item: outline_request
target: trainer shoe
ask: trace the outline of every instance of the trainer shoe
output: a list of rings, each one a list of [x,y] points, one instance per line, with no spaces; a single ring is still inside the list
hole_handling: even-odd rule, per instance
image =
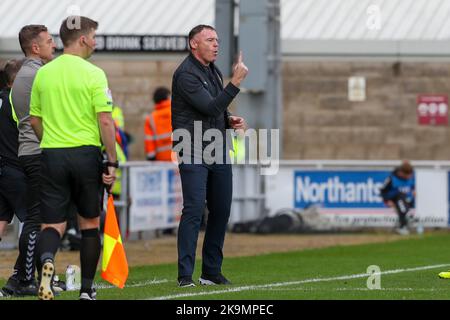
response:
[[[445,271],[447,272],[440,272],[438,276],[440,277],[438,278],[445,279],[450,279],[450,271]]]
[[[181,287],[194,287],[196,286],[191,277],[180,277],[182,278],[178,278],[178,286]]]
[[[89,291],[85,291],[81,292],[80,290],[80,295],[79,300],[96,300],[96,296],[97,296],[95,288],[91,288]]]
[[[202,285],[231,285],[231,282],[227,279],[220,273],[219,274],[214,276],[210,275],[202,274],[200,278],[199,279],[199,283]]]
[[[54,265],[52,261],[48,261],[43,264],[42,268],[41,277],[38,294],[39,300],[53,300],[54,298],[54,292],[52,286],[53,278],[55,273],[55,269]]]
[[[6,283],[2,288],[1,290],[3,297],[13,296],[19,284],[19,280],[13,275],[8,279]]]

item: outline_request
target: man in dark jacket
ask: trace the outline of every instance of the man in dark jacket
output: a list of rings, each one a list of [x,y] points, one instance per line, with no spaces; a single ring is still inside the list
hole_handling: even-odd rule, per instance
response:
[[[227,160],[226,128],[245,129],[245,119],[229,115],[227,108],[238,93],[240,84],[249,72],[243,61],[241,52],[234,66],[231,81],[224,87],[221,73],[214,63],[219,51],[219,41],[215,28],[205,25],[199,25],[191,30],[189,37],[190,53],[174,73],[172,85],[172,124],[174,132],[174,150],[177,150],[177,135],[181,131],[190,135],[189,147],[178,152],[180,162],[179,166],[182,184],[183,200],[183,209],[178,234],[178,283],[180,287],[196,286],[192,279],[198,235],[206,201],[209,212],[202,253],[202,274],[199,281],[202,285],[231,284],[222,274],[223,246],[226,228],[230,213],[232,194],[232,173],[231,166]],[[221,137],[213,142],[204,142],[202,136],[209,133],[221,132]],[[215,156],[204,156],[210,143],[215,147]]]
[[[17,124],[14,119],[14,113],[10,101],[10,96],[11,88],[17,73],[21,68],[23,61],[15,60],[9,60],[0,71],[0,241],[6,227],[11,221],[15,214],[20,221],[24,222],[27,215],[27,210],[26,206],[27,194],[26,178],[18,157],[18,133]],[[20,256],[16,262],[14,275],[8,279],[7,284],[0,289],[0,297],[10,296],[18,294],[16,290],[20,285],[17,275],[19,267],[24,268],[25,258]]]
[[[15,213],[22,223],[26,215],[26,190],[25,177],[17,155],[18,149],[18,133],[17,124],[14,119],[14,114],[10,102],[10,97],[11,87],[18,72],[23,64],[23,60],[10,60],[5,63],[5,67],[0,69],[0,241],[6,227],[12,220]]]

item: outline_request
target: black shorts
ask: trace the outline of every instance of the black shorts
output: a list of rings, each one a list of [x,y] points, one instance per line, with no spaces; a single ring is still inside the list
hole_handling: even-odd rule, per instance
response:
[[[8,165],[0,166],[0,221],[6,221],[10,223],[15,213],[21,222],[24,222],[27,214],[27,210],[26,206],[27,202],[27,198],[26,193],[27,191],[25,174],[20,170],[14,167]]]
[[[92,146],[82,146],[84,147],[52,149],[43,149],[41,164],[41,171],[42,179],[40,197],[41,195],[41,215],[44,223],[49,224],[61,223],[67,221],[70,216],[70,208],[73,203],[79,215],[85,218],[94,218],[99,217],[101,211],[103,190],[102,175],[102,157],[100,148]]]

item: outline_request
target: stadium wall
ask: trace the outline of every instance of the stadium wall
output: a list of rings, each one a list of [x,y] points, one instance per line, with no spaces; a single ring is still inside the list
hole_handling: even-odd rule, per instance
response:
[[[282,73],[283,77],[284,133],[284,159],[359,159],[376,160],[385,159],[446,160],[450,158],[450,143],[447,142],[450,135],[449,126],[426,126],[417,124],[417,95],[422,94],[447,94],[450,90],[450,64],[445,61],[408,61],[397,63],[393,61],[379,61],[375,58],[368,60],[307,61],[298,59],[286,58],[283,63]],[[184,55],[177,54],[154,56],[125,57],[105,56],[98,54],[92,61],[106,71],[115,102],[124,109],[126,129],[134,137],[134,141],[130,146],[131,160],[144,160],[143,137],[143,126],[145,115],[153,109],[152,96],[153,90],[160,85],[171,86],[171,77],[178,64],[182,61]],[[361,76],[366,78],[366,102],[349,102],[348,97],[348,78],[352,76]]]
[[[446,62],[396,62],[356,61],[324,62],[288,61],[283,64],[284,128],[284,155],[286,159],[366,159],[370,160],[387,159],[448,160],[450,155],[450,145],[448,141],[450,131],[448,126],[430,126],[418,125],[417,114],[417,95],[422,94],[447,94],[450,90],[450,65]],[[348,78],[352,76],[361,76],[366,78],[366,102],[349,102],[348,97]]]

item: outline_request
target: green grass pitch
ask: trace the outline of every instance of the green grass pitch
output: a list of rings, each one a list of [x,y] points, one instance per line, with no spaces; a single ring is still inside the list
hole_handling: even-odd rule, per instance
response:
[[[164,299],[212,300],[221,299],[243,300],[248,299],[276,300],[306,299],[310,300],[323,299],[450,299],[450,280],[439,279],[437,275],[440,271],[450,270],[450,234],[440,233],[409,237],[400,241],[378,244],[344,246],[237,258],[224,258],[223,272],[234,284],[230,286],[198,286],[191,288],[178,288],[176,282],[177,269],[175,264],[135,267],[130,269],[130,274],[126,287],[122,289],[114,288],[96,276],[98,299],[116,300],[139,299]],[[367,286],[369,275],[366,268],[374,264],[380,268],[380,289],[369,289]],[[78,291],[63,293],[55,299],[77,299]],[[198,259],[194,279],[198,279],[201,265]],[[5,279],[1,279],[0,285],[4,285]]]

